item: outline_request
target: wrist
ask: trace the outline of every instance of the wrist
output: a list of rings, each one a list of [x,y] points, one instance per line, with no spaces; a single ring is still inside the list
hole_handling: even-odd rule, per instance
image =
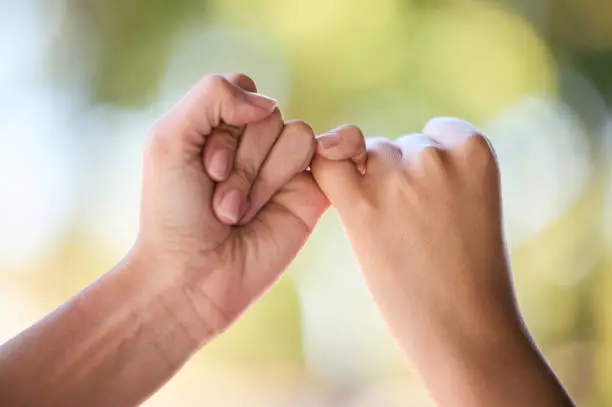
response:
[[[521,319],[517,314],[512,314],[495,318],[480,313],[464,318],[455,314],[437,318],[438,323],[427,334],[423,335],[420,348],[416,349],[414,361],[418,368],[426,371],[432,363],[436,370],[438,365],[452,362],[454,368],[464,370],[470,368],[478,368],[480,361],[483,365],[489,361],[494,362],[501,357],[500,350],[505,354],[516,353],[523,353],[532,348],[532,343]]]
[[[153,309],[162,309],[165,315],[163,319],[165,325],[175,325],[184,331],[185,338],[191,341],[194,346],[200,346],[208,341],[218,333],[222,324],[218,311],[206,301],[199,289],[201,280],[193,277],[198,272],[203,275],[209,274],[205,271],[215,263],[210,259],[202,259],[196,263],[177,256],[165,256],[153,255],[148,251],[136,246],[113,271],[114,279],[124,287],[124,292],[135,300],[140,299],[140,311],[145,319],[151,316]]]
[[[447,406],[511,406],[518,405],[569,406],[567,395],[546,363],[526,330],[522,328],[509,327],[505,330],[477,337],[470,333],[457,333],[439,346],[433,347],[421,357],[416,360],[416,370],[437,403]]]

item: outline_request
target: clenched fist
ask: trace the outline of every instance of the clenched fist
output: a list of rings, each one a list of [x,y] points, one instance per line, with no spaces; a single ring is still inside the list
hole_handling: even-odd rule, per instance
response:
[[[303,122],[284,123],[274,101],[257,93],[253,82],[244,75],[206,76],[167,114],[152,127],[145,150],[139,235],[133,249],[124,261],[62,307],[0,348],[0,404],[4,406],[106,406],[127,407],[137,405],[173,375],[194,352],[226,328],[279,277],[298,252],[329,203],[307,170],[315,150],[315,137],[310,127]],[[362,167],[365,148],[360,138],[353,144],[336,146],[343,152],[324,156],[334,160],[354,159]]]
[[[435,119],[426,126],[423,133],[404,136],[394,142],[384,139],[368,140],[367,174],[363,176],[351,160],[333,162],[318,156],[312,166],[315,179],[338,212],[373,296],[390,328],[414,366],[441,406],[566,406],[570,403],[526,334],[514,297],[503,235],[499,172],[495,155],[487,139],[468,123],[454,119]],[[348,126],[333,131],[334,137],[355,138],[360,132],[356,127]]]
[[[216,76],[206,77],[176,106],[153,126],[145,154],[140,234],[134,256],[152,269],[162,269],[184,287],[184,293],[194,305],[211,335],[222,330],[230,323],[281,274],[297,253],[328,204],[307,170],[315,147],[314,133],[304,122],[284,123],[274,102],[255,93],[255,86],[249,78],[239,75],[230,77]]]

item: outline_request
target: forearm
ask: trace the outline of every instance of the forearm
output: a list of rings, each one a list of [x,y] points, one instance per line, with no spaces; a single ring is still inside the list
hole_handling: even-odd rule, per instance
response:
[[[452,344],[441,346],[431,357],[422,359],[417,369],[438,405],[446,407],[484,407],[488,406],[507,407],[525,406],[552,407],[573,407],[573,403],[531,340],[522,331],[515,334],[508,334],[505,338],[495,337],[473,341],[461,333],[448,339]]]
[[[157,273],[134,261],[129,260],[109,272],[62,307],[22,334],[0,348],[0,404],[4,406],[133,406],[140,402],[171,377],[190,355],[202,345],[212,333],[180,284],[172,281],[173,270]]]

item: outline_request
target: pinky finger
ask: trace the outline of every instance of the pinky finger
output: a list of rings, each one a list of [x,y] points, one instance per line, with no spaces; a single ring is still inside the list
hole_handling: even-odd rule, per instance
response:
[[[353,125],[343,125],[322,135],[317,138],[317,154],[326,159],[335,161],[350,160],[354,162],[358,170],[362,175],[365,174],[367,161],[367,153],[364,135],[358,127]]]

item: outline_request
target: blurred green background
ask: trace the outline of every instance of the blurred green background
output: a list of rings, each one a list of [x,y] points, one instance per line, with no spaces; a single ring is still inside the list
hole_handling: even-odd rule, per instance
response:
[[[528,324],[545,354],[580,406],[612,406],[612,210],[611,145],[612,129],[612,3],[592,0],[521,0],[513,1],[425,0],[0,0],[0,342],[9,338],[57,306],[116,263],[129,248],[136,232],[142,140],[150,123],[176,101],[202,74],[242,71],[256,79],[261,91],[278,99],[286,119],[304,118],[318,133],[347,121],[360,125],[368,135],[394,136],[419,130],[431,116],[459,116],[474,122],[493,140],[501,162],[506,224],[520,303]],[[335,215],[330,211],[284,279],[227,334],[199,353],[173,381],[147,402],[146,406],[284,406],[353,407],[433,406],[389,337],[367,293]]]

